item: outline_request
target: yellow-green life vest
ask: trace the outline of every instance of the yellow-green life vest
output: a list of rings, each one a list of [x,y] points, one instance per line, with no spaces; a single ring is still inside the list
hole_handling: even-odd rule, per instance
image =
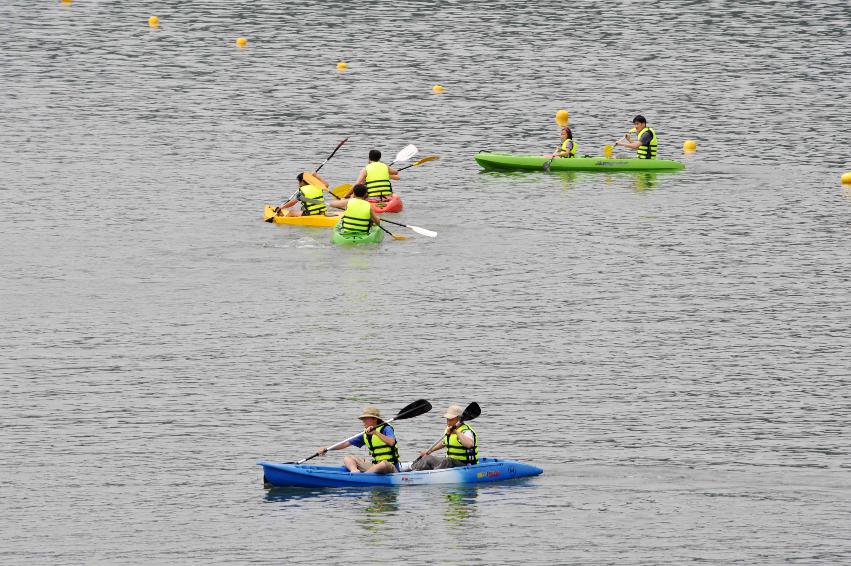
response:
[[[324,201],[323,190],[322,188],[309,184],[301,186],[299,190],[302,195],[307,199],[319,201],[315,203],[302,200],[302,207],[303,215],[324,215],[326,212],[326,206]]]
[[[468,464],[474,464],[478,463],[478,441],[476,432],[464,422],[454,431],[444,437],[443,442],[447,450],[447,456],[452,459],[466,462]],[[468,430],[472,433],[474,442],[473,447],[468,449],[462,444],[458,438],[458,433]]]
[[[639,141],[644,133],[649,131],[652,135],[652,138],[648,146],[640,145],[637,150],[637,157],[640,159],[653,159],[656,157],[657,149],[657,138],[654,130],[648,127],[646,127],[637,134]]]
[[[567,157],[575,157],[578,146],[577,142],[572,139],[565,139],[561,145],[561,151],[568,151],[567,146],[568,142],[572,142],[573,144],[569,154]]]
[[[369,232],[372,225],[372,206],[370,202],[352,196],[349,200],[341,221],[341,226],[343,230],[358,232]]]
[[[389,167],[385,164],[381,162],[369,162],[366,167],[365,185],[368,191],[367,198],[374,198],[392,195],[392,188],[390,178]]]
[[[391,446],[386,443],[376,434],[369,435],[364,432],[363,437],[364,443],[369,449],[373,464],[383,461],[390,461],[396,466],[399,462],[399,453],[396,445]],[[394,429],[386,424],[382,424],[374,431],[383,433],[386,428]]]

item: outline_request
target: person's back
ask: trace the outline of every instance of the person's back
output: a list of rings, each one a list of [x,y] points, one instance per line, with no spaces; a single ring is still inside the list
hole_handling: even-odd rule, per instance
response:
[[[369,232],[373,224],[374,216],[371,203],[365,200],[367,192],[365,185],[359,184],[353,188],[353,197],[349,198],[341,222],[341,229],[352,232]]]
[[[380,161],[381,157],[381,151],[373,149],[369,153],[369,161],[365,168],[365,175],[363,183],[367,188],[367,198],[386,198],[392,195],[391,173],[388,165]]]
[[[313,185],[303,180],[301,173],[299,179],[300,183],[304,183],[300,186],[299,191],[303,198],[300,199],[302,204],[302,216],[319,215],[325,215],[327,210],[324,200],[324,188]]]

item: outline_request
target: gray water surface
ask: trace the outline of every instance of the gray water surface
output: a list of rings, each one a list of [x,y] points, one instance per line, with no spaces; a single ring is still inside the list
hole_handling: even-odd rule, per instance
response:
[[[851,169],[848,147],[851,8],[846,1],[606,3],[577,2],[543,7],[507,1],[358,3],[161,1],[151,3],[6,0],[0,10],[6,38],[0,64],[0,243],[0,561],[7,564],[344,563],[473,564],[851,564],[850,398],[851,193],[840,188],[839,175]],[[479,401],[481,454],[527,461],[545,468],[543,476],[518,483],[389,490],[263,490],[257,459],[294,460],[357,432],[361,406],[376,403],[388,415],[421,396],[435,404],[433,413],[396,425],[403,458],[409,460],[440,436],[446,404]],[[321,171],[332,184],[352,182],[373,146],[391,157],[408,142],[441,159],[407,171],[396,185],[407,208],[396,220],[438,231],[436,240],[417,236],[368,248],[332,247],[329,231],[263,224],[262,207],[292,194],[296,172],[316,167],[346,135],[351,139]],[[660,157],[686,161],[686,171],[674,174],[484,174],[472,159],[478,149],[546,154],[559,142],[553,114],[566,107],[582,153],[598,154],[644,113],[660,137]],[[682,155],[685,139],[698,140],[698,153]]]

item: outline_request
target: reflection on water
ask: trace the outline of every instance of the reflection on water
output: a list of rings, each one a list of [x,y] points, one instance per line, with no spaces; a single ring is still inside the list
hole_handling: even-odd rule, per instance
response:
[[[474,486],[457,486],[449,489],[445,495],[446,504],[445,515],[446,522],[452,525],[459,525],[463,523],[474,516],[476,509],[475,503],[478,496],[478,488]]]
[[[635,189],[640,192],[647,190],[655,189],[657,185],[657,173],[644,172],[635,174],[634,185]]]
[[[399,508],[398,502],[399,488],[372,488],[364,496],[366,505],[362,514],[354,521],[368,532],[380,531],[389,520],[392,520]]]

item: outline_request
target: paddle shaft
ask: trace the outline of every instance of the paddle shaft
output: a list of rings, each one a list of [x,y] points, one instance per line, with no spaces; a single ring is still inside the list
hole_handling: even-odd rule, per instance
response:
[[[347,142],[349,138],[348,137],[341,141],[328,157],[324,160],[320,166],[316,168],[314,172],[318,172],[335,154],[340,148],[343,145]]]
[[[381,221],[392,224],[408,228],[419,234],[434,238],[438,233],[417,226],[409,225],[396,222],[385,219],[387,218],[382,218]]]
[[[425,163],[438,159],[439,157],[435,155],[429,156],[397,170],[398,173],[406,169],[424,164]]]
[[[546,172],[548,172],[554,159],[561,148],[561,144],[554,152],[551,158],[544,164],[543,169]]]

